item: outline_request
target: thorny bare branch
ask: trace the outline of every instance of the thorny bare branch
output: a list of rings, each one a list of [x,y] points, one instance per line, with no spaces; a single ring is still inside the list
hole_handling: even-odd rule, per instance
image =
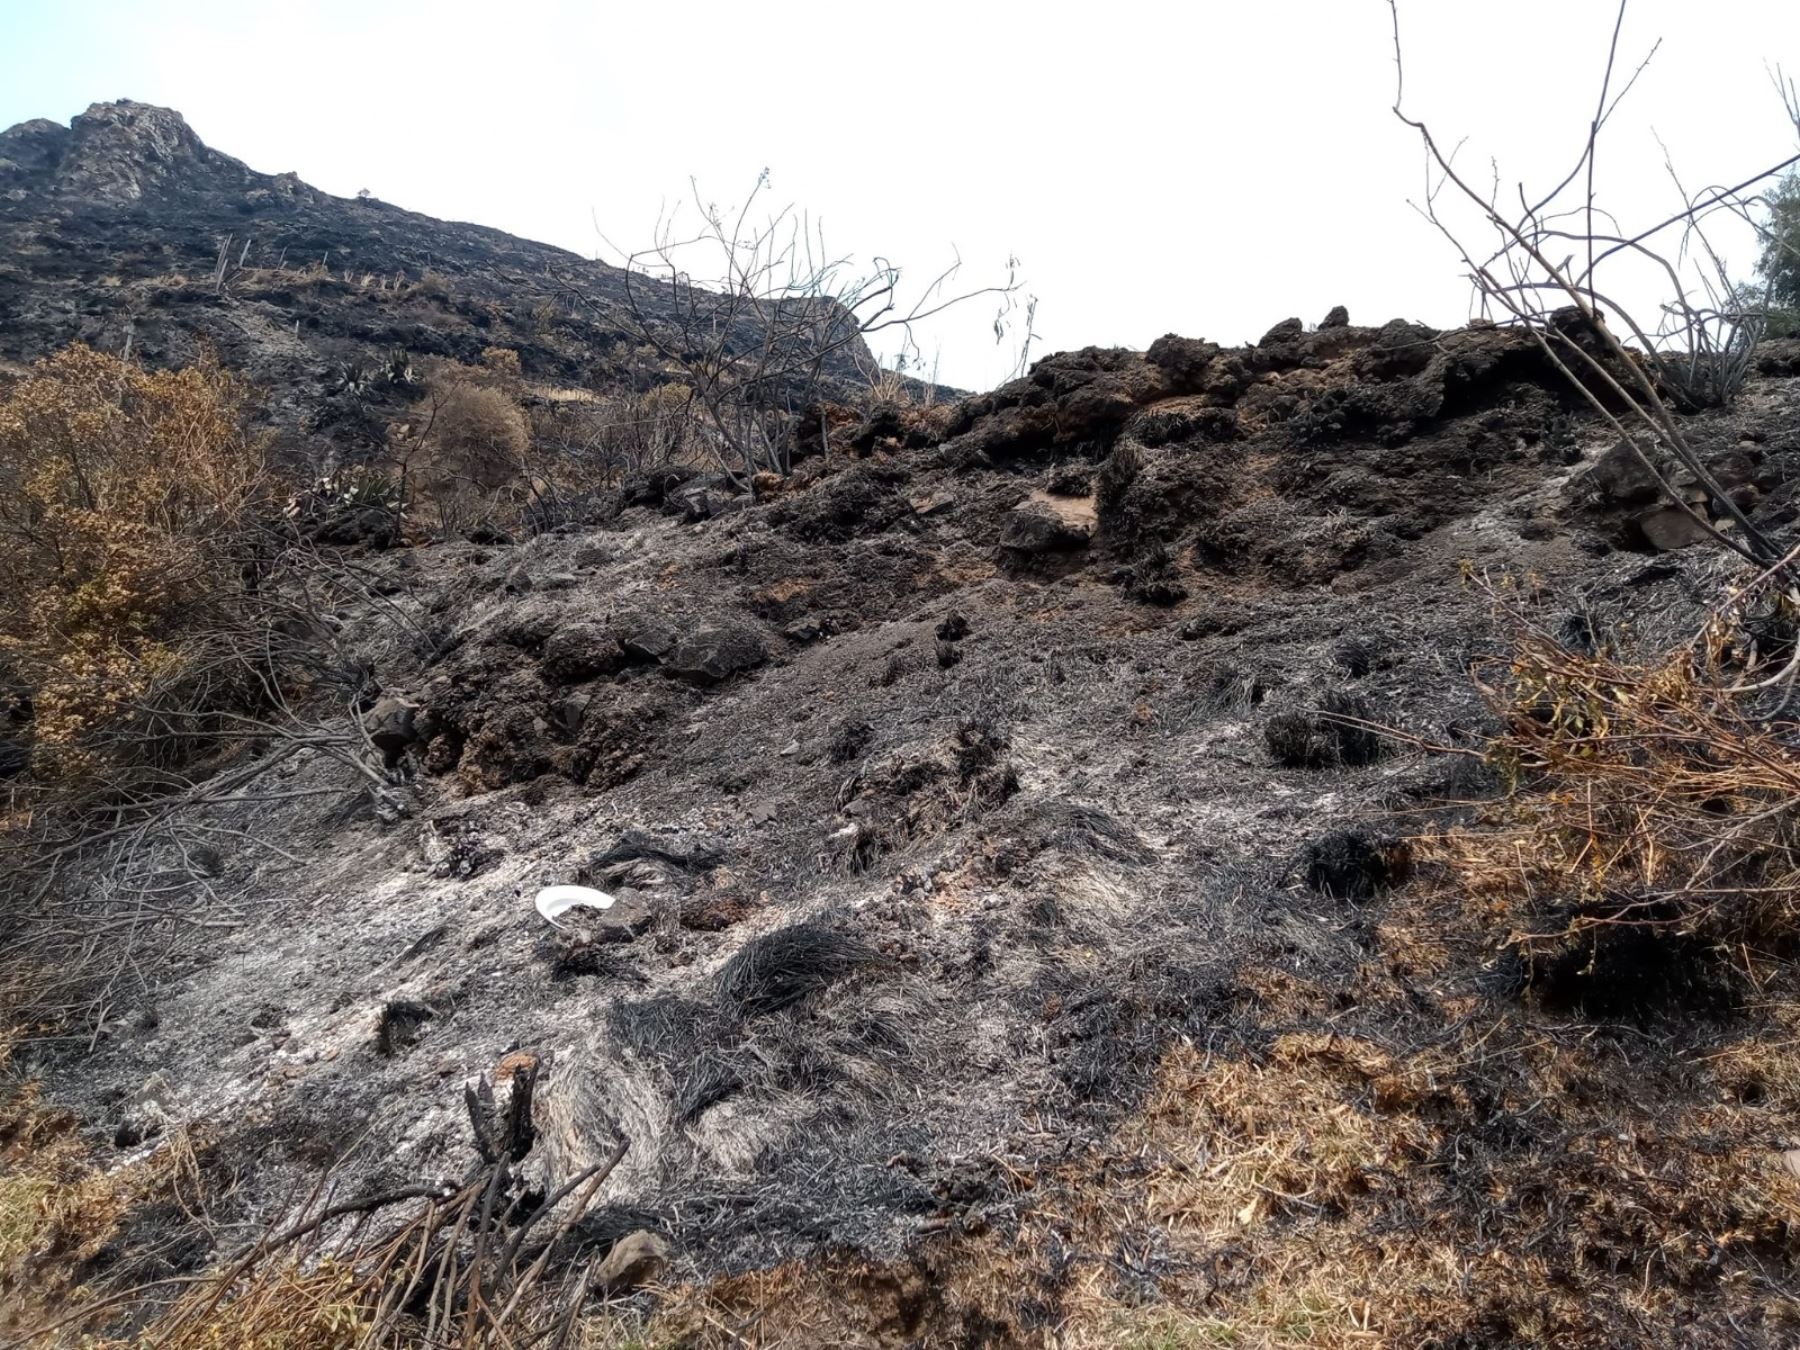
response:
[[[1571,385],[1622,437],[1677,505],[1712,538],[1762,566],[1777,565],[1785,554],[1735,503],[1689,444],[1671,406],[1696,407],[1729,402],[1746,375],[1765,319],[1744,307],[1703,231],[1704,221],[1713,211],[1726,210],[1748,219],[1745,191],[1800,162],[1799,154],[1734,187],[1684,195],[1684,209],[1644,231],[1598,230],[1595,187],[1600,133],[1651,57],[1647,56],[1621,91],[1613,92],[1619,41],[1629,0],[1620,0],[1597,105],[1575,165],[1549,193],[1531,200],[1520,186],[1518,215],[1501,210],[1496,169],[1494,190],[1483,194],[1461,174],[1426,122],[1407,113],[1398,0],[1389,0],[1396,70],[1394,116],[1420,136],[1427,162],[1427,189],[1417,208],[1457,251],[1482,302],[1526,329]],[[1623,306],[1604,298],[1597,273],[1602,264],[1623,253],[1660,267],[1671,291],[1653,335]],[[1444,218],[1438,196],[1447,185],[1475,208],[1498,237],[1497,247],[1481,260]],[[1729,535],[1669,484],[1649,451],[1665,448],[1733,526]],[[1700,275],[1705,301],[1692,300],[1680,268],[1691,251],[1704,258],[1713,275]],[[1652,249],[1647,241],[1675,225],[1684,231],[1674,261]],[[1563,193],[1579,179],[1584,181],[1583,200],[1573,209],[1558,205]],[[1609,316],[1623,324],[1638,348],[1630,351],[1612,331]],[[1583,223],[1578,232],[1559,225],[1577,214]],[[1575,251],[1557,261],[1551,250],[1571,244]]]

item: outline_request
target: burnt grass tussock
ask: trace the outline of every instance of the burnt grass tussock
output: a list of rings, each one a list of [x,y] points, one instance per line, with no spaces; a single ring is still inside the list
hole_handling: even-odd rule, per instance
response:
[[[382,695],[402,702],[377,806],[339,759],[296,755],[283,789],[205,822],[221,858],[192,904],[262,902],[255,931],[169,928],[114,984],[110,1012],[14,1052],[117,1168],[189,1124],[242,1166],[224,1214],[248,1232],[333,1166],[337,1194],[406,1184],[457,1166],[468,1149],[461,1090],[521,1053],[538,1061],[532,1184],[549,1193],[631,1141],[590,1212],[554,1248],[571,1271],[642,1231],[670,1244],[663,1288],[591,1310],[590,1344],[948,1346],[1792,1344],[1800,1305],[1799,1042],[1790,951],[1667,926],[1614,927],[1571,895],[1529,911],[1542,939],[1523,949],[1488,887],[1420,841],[1511,820],[1523,778],[1482,753],[1500,724],[1469,671],[1510,641],[1494,592],[1546,632],[1579,613],[1582,645],[1671,644],[1690,635],[1730,568],[1705,546],[1653,557],[1605,468],[1614,445],[1520,333],[1399,322],[1282,326],[1243,349],[1170,335],[1143,353],[1099,348],[1053,355],[999,390],[944,405],[836,409],[829,451],[802,456],[790,479],[741,495],[699,466],[626,478],[593,521],[523,539],[357,551],[370,590],[339,617]],[[1692,443],[1737,474],[1769,529],[1800,517],[1800,383],[1777,361],[1730,411],[1686,418]],[[488,344],[516,329],[533,376],[554,383],[598,336],[561,322],[532,342],[497,286],[504,242],[463,230],[453,251]],[[248,349],[225,352],[278,386],[272,420],[313,415],[289,346],[258,364],[252,319],[292,332],[279,296],[218,297]],[[71,335],[73,272],[37,288],[14,266],[0,288],[29,302],[6,351]],[[605,888],[618,903],[552,932],[530,897],[556,881]],[[314,193],[282,217],[293,229],[344,228],[340,206]],[[425,322],[434,343],[463,342],[470,313]],[[0,226],[31,232],[30,202],[8,201]],[[204,213],[227,188],[211,177],[182,210]],[[428,226],[392,213],[394,248]],[[163,258],[134,261],[126,282],[147,285]],[[224,1254],[184,1228],[195,1265]],[[320,330],[353,322],[324,295]]]

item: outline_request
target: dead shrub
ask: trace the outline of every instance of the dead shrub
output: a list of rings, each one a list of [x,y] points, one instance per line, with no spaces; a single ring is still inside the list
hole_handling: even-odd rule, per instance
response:
[[[401,468],[412,501],[423,501],[435,511],[439,528],[447,535],[462,533],[501,514],[502,499],[523,487],[531,441],[529,425],[516,399],[490,377],[470,367],[451,366],[432,375],[428,395],[414,411],[418,455],[409,455]]]
[[[1787,709],[1797,669],[1790,638],[1778,645],[1773,676],[1756,664],[1749,632],[1791,631],[1793,600],[1763,583],[1729,598],[1694,638],[1672,649],[1644,654],[1572,650],[1548,634],[1521,625],[1512,654],[1478,673],[1500,730],[1486,750],[1506,789],[1474,822],[1426,840],[1428,854],[1451,879],[1487,903],[1507,947],[1525,960],[1530,981],[1556,987],[1558,1000],[1602,1011],[1622,1005],[1598,984],[1619,983],[1712,1001],[1718,988],[1691,959],[1715,949],[1786,948],[1800,916],[1800,758],[1793,746],[1794,717]]]
[[[203,1276],[180,1282],[173,1298],[160,1298],[147,1326],[129,1341],[90,1335],[80,1343],[102,1347],[155,1346],[176,1350],[211,1350],[222,1345],[267,1350],[346,1350],[358,1346],[458,1345],[480,1350],[529,1345],[566,1347],[579,1343],[579,1313],[589,1297],[609,1292],[605,1267],[590,1254],[584,1260],[569,1236],[626,1152],[625,1140],[550,1196],[530,1187],[520,1168],[538,1141],[531,1108],[537,1069],[533,1061],[515,1069],[499,1094],[487,1078],[466,1090],[465,1101],[478,1158],[462,1183],[424,1182],[353,1199],[336,1199],[323,1183],[294,1221],[275,1227]],[[73,1314],[25,1339],[28,1344],[46,1344],[51,1334],[98,1328],[127,1309],[130,1294],[78,1304]]]
[[[172,1205],[180,1213],[197,1207],[206,1140],[185,1129],[173,1133],[146,1156],[109,1169],[99,1166],[83,1138],[78,1118],[44,1099],[40,1083],[17,1073],[9,1064],[10,1036],[0,1035],[0,1334],[10,1339],[27,1318],[38,1319],[68,1302],[95,1293],[95,1279],[104,1269],[107,1281],[131,1279],[134,1254],[120,1237],[134,1208],[153,1203]]]
[[[494,346],[488,346],[480,353],[483,366],[497,376],[504,379],[515,380],[521,378],[521,362],[518,352],[513,349]]]
[[[233,680],[209,638],[237,624],[235,610],[256,577],[244,544],[267,483],[262,443],[245,428],[243,387],[214,364],[156,373],[78,346],[38,364],[0,405],[0,654],[31,704],[35,769],[45,777],[79,776],[103,760],[132,763],[156,758],[184,739],[179,733],[159,740],[152,726],[122,739],[121,724],[163,695],[201,678],[215,689]]]

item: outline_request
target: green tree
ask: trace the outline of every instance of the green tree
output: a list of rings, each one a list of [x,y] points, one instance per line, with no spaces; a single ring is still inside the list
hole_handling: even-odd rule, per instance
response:
[[[1768,335],[1776,337],[1800,336],[1800,171],[1789,171],[1766,196],[1769,214],[1765,227],[1763,251],[1757,264],[1757,275],[1770,309]]]

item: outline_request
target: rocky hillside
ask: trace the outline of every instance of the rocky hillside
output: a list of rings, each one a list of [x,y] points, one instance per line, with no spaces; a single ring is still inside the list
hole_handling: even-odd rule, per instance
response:
[[[1338,310],[1315,329],[1290,319],[1249,349],[1168,336],[1144,352],[1092,349],[1043,359],[1026,379],[948,407],[847,409],[832,448],[749,495],[715,482],[697,511],[688,471],[621,482],[603,521],[498,546],[451,542],[354,556],[367,587],[330,616],[366,684],[356,710],[368,755],[300,734],[272,742],[260,776],[162,823],[158,908],[87,1020],[16,1049],[104,1173],[135,1177],[197,1138],[199,1207],[164,1197],[120,1216],[82,1268],[92,1282],[189,1275],[283,1221],[324,1172],[343,1196],[459,1173],[471,1155],[464,1087],[538,1071],[530,1178],[546,1194],[629,1142],[593,1208],[555,1247],[571,1267],[630,1241],[657,1247],[660,1285],[589,1313],[589,1344],[951,1346],[1792,1344],[1800,1227],[1791,953],[1646,946],[1535,965],[1419,841],[1515,786],[1482,749],[1498,725],[1470,672],[1529,625],[1580,650],[1679,643],[1701,623],[1732,563],[1672,525],[1658,488],[1517,332],[1353,324]],[[15,359],[132,324],[140,353],[178,361],[206,336],[283,402],[344,344],[463,353],[504,330],[532,373],[573,380],[613,348],[603,324],[530,316],[575,260],[486,231],[322,196],[207,151],[166,113],[112,104],[64,129],[33,122],[0,140],[2,349]],[[1736,406],[1687,418],[1685,432],[1733,497],[1778,534],[1800,513],[1800,350],[1772,344]],[[329,256],[331,292],[215,290],[205,276],[224,233],[268,255]],[[532,906],[538,888],[565,881],[605,888],[615,906],[553,927]],[[452,277],[447,295],[369,292],[345,268]]]
[[[94,105],[68,127],[38,119],[0,133],[0,362],[22,364],[76,342],[161,365],[187,365],[209,350],[270,395],[269,420],[285,433],[294,460],[314,466],[367,451],[366,427],[332,401],[349,371],[384,369],[394,357],[477,363],[488,347],[511,348],[540,400],[572,390],[603,392],[647,387],[669,377],[633,339],[621,270],[479,226],[440,221],[373,199],[342,199],[316,190],[291,173],[263,174],[203,144],[176,111],[121,101]],[[834,377],[855,387],[875,365],[863,348],[832,355]],[[640,281],[641,304],[671,303],[666,287]]]

